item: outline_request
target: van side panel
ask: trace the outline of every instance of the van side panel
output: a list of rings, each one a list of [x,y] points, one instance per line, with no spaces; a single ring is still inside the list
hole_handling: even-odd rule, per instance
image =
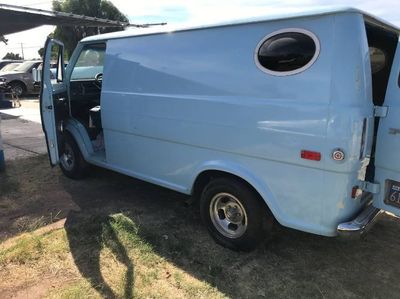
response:
[[[343,14],[343,25],[349,33],[344,37],[335,34],[337,24],[334,15],[195,30],[110,40],[107,44],[102,93],[102,117],[107,157],[110,168],[189,194],[196,176],[203,170],[212,169],[223,170],[241,176],[256,188],[281,224],[298,229],[324,235],[335,235],[337,223],[346,219],[359,208],[360,203],[349,198],[351,188],[356,181],[360,163],[357,156],[361,147],[358,142],[361,137],[359,103],[354,97],[361,97],[367,81],[363,76],[364,58],[346,62],[342,70],[334,68],[340,55],[359,54],[360,48],[340,50],[337,46],[342,43],[362,43],[361,23],[361,14]],[[293,76],[272,76],[259,70],[254,61],[254,50],[263,37],[277,30],[286,28],[302,28],[317,34],[321,45],[320,57],[308,70]],[[329,155],[335,147],[343,147],[348,158],[342,163],[334,163]],[[305,160],[300,158],[301,149],[322,152],[322,161]],[[358,85],[354,85],[357,68],[360,74]],[[342,79],[336,83],[338,75]]]

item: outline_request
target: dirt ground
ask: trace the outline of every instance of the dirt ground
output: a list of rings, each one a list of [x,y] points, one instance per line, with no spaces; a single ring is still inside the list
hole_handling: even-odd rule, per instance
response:
[[[58,168],[50,168],[46,155],[8,162],[6,173],[0,175],[0,298],[7,298],[259,298],[398,298],[400,287],[396,280],[400,275],[400,220],[387,216],[375,225],[363,240],[346,240],[322,237],[287,229],[276,225],[272,235],[260,248],[250,253],[239,253],[230,251],[215,244],[202,225],[196,207],[187,205],[185,196],[150,184],[108,171],[93,168],[89,176],[80,182],[65,178]]]

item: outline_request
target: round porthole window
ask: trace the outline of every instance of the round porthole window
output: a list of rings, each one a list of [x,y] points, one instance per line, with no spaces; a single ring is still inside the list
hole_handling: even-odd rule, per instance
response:
[[[291,75],[299,73],[310,67],[318,57],[320,50],[320,46],[318,38],[312,32],[302,29],[287,29],[274,32],[264,38],[258,45],[255,52],[255,61],[258,67],[263,71],[270,74],[280,76]]]

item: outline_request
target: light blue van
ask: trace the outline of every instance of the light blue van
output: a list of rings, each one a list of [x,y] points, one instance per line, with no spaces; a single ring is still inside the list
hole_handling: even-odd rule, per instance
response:
[[[47,40],[42,84],[41,105],[42,119],[52,165],[60,164],[64,174],[72,178],[81,178],[90,163],[187,194],[200,201],[201,216],[210,233],[217,242],[232,249],[247,250],[255,247],[268,232],[274,219],[282,225],[303,231],[326,236],[359,235],[366,231],[383,211],[400,214],[400,77],[399,29],[361,11],[353,9],[340,9],[279,17],[268,17],[201,27],[173,29],[167,28],[122,32],[89,37],[81,40],[64,70],[62,42]],[[50,65],[55,53],[59,53],[56,79],[51,79]]]

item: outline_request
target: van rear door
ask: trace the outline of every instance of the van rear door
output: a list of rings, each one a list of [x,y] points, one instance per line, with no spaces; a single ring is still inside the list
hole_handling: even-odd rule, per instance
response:
[[[374,196],[374,206],[400,216],[400,47],[398,42],[397,48],[392,67],[386,93],[385,101],[382,107],[377,107],[378,113],[380,117],[376,143],[375,164],[375,182],[379,184],[379,190]]]

